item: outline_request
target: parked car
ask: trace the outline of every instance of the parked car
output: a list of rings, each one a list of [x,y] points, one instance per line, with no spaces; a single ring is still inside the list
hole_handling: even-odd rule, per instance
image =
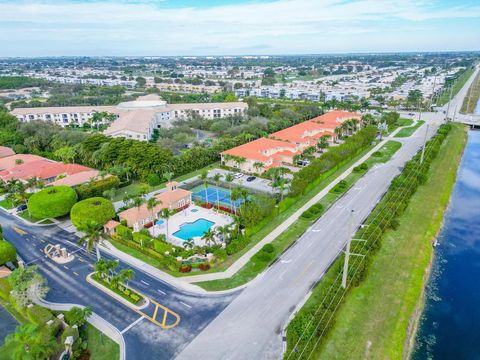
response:
[[[243,175],[244,174],[239,172],[234,174],[234,178],[237,179],[241,178]]]
[[[300,166],[308,166],[310,163],[310,161],[308,160],[300,160],[296,163]]]
[[[257,178],[254,176],[251,176],[247,177],[246,181],[249,182],[251,182],[255,180]]]
[[[26,210],[27,210],[27,205],[25,204],[21,204],[23,205],[19,205],[16,209],[17,214],[18,212],[22,212]]]

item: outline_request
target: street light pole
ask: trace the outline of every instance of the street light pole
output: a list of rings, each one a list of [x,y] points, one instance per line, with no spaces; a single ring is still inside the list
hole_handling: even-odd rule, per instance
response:
[[[352,234],[353,218],[354,210],[351,210],[349,221],[348,230],[348,238],[346,247],[344,265],[342,277],[342,286],[345,290],[346,289],[347,283],[348,270],[348,266],[350,254],[350,247],[352,238]]]

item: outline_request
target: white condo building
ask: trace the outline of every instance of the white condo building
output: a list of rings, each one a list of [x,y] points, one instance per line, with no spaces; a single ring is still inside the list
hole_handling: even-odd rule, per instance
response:
[[[136,101],[125,102],[115,106],[83,106],[61,107],[27,108],[16,108],[11,112],[19,121],[26,122],[38,120],[52,122],[63,127],[71,125],[81,126],[89,121],[95,112],[104,112],[116,114],[117,117],[104,132],[105,135],[116,137],[123,137],[146,141],[152,137],[154,130],[162,127],[168,128],[174,120],[185,118],[192,114],[195,114],[210,119],[244,114],[248,108],[247,104],[243,102],[207,103],[168,104],[157,95],[153,94],[140,97]]]

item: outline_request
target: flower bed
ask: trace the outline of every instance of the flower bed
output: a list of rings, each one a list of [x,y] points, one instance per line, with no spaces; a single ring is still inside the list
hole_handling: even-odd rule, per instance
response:
[[[95,281],[101,285],[107,288],[131,303],[137,306],[142,305],[145,300],[141,295],[121,284],[117,285],[117,287],[113,287],[109,282],[105,281],[99,274],[95,273],[90,277]]]

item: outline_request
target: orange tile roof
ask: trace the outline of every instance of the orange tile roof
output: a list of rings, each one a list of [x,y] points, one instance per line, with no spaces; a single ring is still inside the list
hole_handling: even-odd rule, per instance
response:
[[[134,223],[149,217],[153,213],[157,213],[164,208],[168,208],[172,204],[186,197],[191,197],[191,192],[184,189],[178,188],[172,191],[166,191],[155,196],[155,197],[160,203],[152,209],[148,209],[147,205],[143,204],[139,207],[133,207],[129,209],[123,211],[118,214],[120,218]]]
[[[309,121],[323,124],[328,125],[341,125],[345,120],[355,118],[360,118],[362,114],[358,113],[350,112],[339,110],[335,110],[309,120]]]
[[[15,155],[15,154],[14,150],[8,147],[2,146],[0,146],[0,158],[8,157],[9,156]]]
[[[65,164],[42,158],[40,159],[23,163],[23,164],[14,166],[7,170],[0,171],[0,177],[5,181],[16,179],[27,180],[31,178],[48,179],[62,175],[71,175],[79,172],[92,170],[91,168],[76,164]]]
[[[221,154],[226,154],[234,156],[237,156],[258,161],[266,161],[270,158],[266,154],[265,156],[264,151],[271,150],[276,148],[280,151],[285,151],[285,148],[291,149],[292,154],[297,151],[295,144],[290,143],[285,141],[277,140],[269,138],[260,138],[253,141],[225,151]]]
[[[49,184],[49,185],[54,186],[63,185],[70,186],[74,186],[82,184],[89,182],[92,178],[97,179],[99,172],[98,170],[90,169],[89,170],[78,172],[74,174],[67,175],[66,177],[59,179]]]
[[[44,159],[43,157],[35,155],[27,154],[16,154],[18,155],[14,155],[6,157],[0,159],[0,170],[8,170],[16,166],[18,166],[16,163],[17,160],[22,160],[23,164],[27,164],[38,160]]]

